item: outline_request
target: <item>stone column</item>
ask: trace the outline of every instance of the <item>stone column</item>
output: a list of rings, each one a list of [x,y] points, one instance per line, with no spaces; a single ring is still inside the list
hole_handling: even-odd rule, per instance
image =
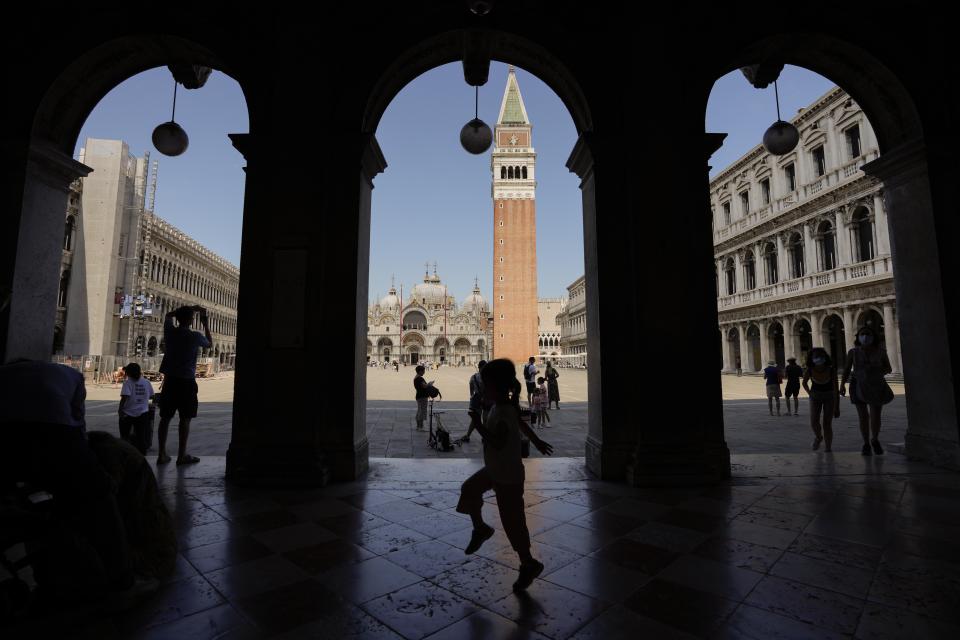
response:
[[[874,215],[876,232],[874,238],[876,244],[875,253],[877,257],[891,254],[889,221],[883,200],[883,190],[880,190],[873,195],[873,211]]]
[[[33,143],[28,150],[25,172],[19,175],[23,185],[22,204],[17,220],[18,224],[4,226],[5,246],[12,263],[12,276],[8,282],[0,282],[0,337],[4,338],[0,346],[0,362],[18,358],[48,360],[52,352],[59,286],[65,220],[71,181],[90,174],[90,168],[74,160],[55,147],[44,143]],[[82,283],[74,282],[74,289]],[[9,293],[9,306],[6,299]]]
[[[720,328],[723,357],[723,366],[722,370],[726,372],[733,371],[735,370],[735,364],[733,360],[732,352],[727,334],[729,327],[725,326],[721,326]]]
[[[898,335],[899,331],[895,324],[894,313],[894,303],[888,301],[883,304],[884,334],[886,351],[894,374],[901,374],[900,363],[899,342]]]
[[[763,242],[758,242],[754,247],[754,252],[755,274],[757,287],[759,288],[767,286],[766,269],[766,264],[763,255]]]
[[[612,232],[620,237],[632,232],[636,239],[628,253],[602,251],[601,256],[622,255],[625,259],[616,262],[614,268],[622,272],[625,268],[633,268],[639,281],[652,259],[671,260],[670,276],[657,279],[637,292],[638,302],[636,311],[618,295],[611,304],[613,336],[636,315],[639,325],[657,333],[658,339],[644,344],[664,367],[632,379],[630,387],[612,386],[623,399],[623,414],[613,413],[605,406],[604,450],[611,432],[616,433],[616,425],[606,426],[609,422],[629,424],[637,445],[626,469],[627,482],[634,485],[702,485],[719,481],[729,476],[729,451],[724,441],[721,378],[713,375],[702,383],[708,386],[701,393],[717,402],[692,403],[675,420],[609,419],[617,415],[630,416],[631,388],[664,377],[672,379],[688,371],[690,359],[715,353],[716,339],[717,311],[709,269],[713,246],[709,228],[695,226],[709,210],[707,157],[720,146],[723,134],[707,134],[704,144],[704,155],[676,152],[672,161],[654,169],[650,178],[656,182],[676,174],[699,177],[700,187],[669,196],[683,201],[674,205],[680,214],[643,219],[643,226],[617,225]],[[692,103],[671,111],[666,117],[665,125],[643,134],[647,144],[676,148],[676,130],[691,130],[690,122],[703,121]],[[617,181],[635,198],[629,179],[617,180],[618,173],[605,176],[603,203],[616,207]],[[674,249],[659,241],[665,237],[686,237],[691,259],[676,262]],[[670,318],[657,318],[657,314],[643,313],[650,299],[671,299]],[[624,178],[628,178],[625,164],[610,160],[598,165],[602,167],[622,167]],[[623,150],[622,135],[610,141],[610,149]],[[591,364],[590,414],[592,414],[594,368]],[[684,282],[685,295],[676,297],[676,284]],[[625,374],[633,367],[625,361],[621,368]],[[699,227],[705,232],[689,233]]]
[[[845,224],[844,217],[844,213],[838,208],[834,214],[834,218],[836,230],[835,235],[837,246],[836,248],[838,261],[838,266],[848,265],[852,263],[852,256],[849,227]]]
[[[825,315],[824,311],[813,311],[811,314],[811,329],[812,347],[822,347],[826,348],[826,340],[824,339],[823,322]]]
[[[761,369],[766,367],[768,362],[771,358],[770,340],[768,336],[768,331],[770,325],[768,321],[759,321],[760,337],[760,351]]]
[[[854,307],[846,306],[842,309],[843,314],[845,351],[846,352],[853,348],[857,329],[855,324],[856,320],[856,310]]]
[[[748,357],[750,356],[749,346],[747,340],[747,331],[748,325],[744,324],[737,325],[740,350],[741,363],[741,367],[744,372],[754,371],[753,367],[752,358]]]
[[[777,263],[778,269],[778,282],[781,282],[790,279],[789,265],[782,234],[778,233],[776,237]]]
[[[817,271],[817,249],[811,233],[810,223],[803,223],[802,226],[804,246],[804,269],[805,275],[809,275]]]
[[[960,470],[960,434],[958,430],[958,401],[960,380],[955,365],[960,361],[960,338],[948,330],[954,324],[947,319],[958,316],[960,301],[955,294],[955,275],[959,267],[955,249],[955,214],[951,207],[952,189],[948,186],[937,193],[939,208],[934,208],[928,173],[928,158],[937,158],[933,166],[937,179],[949,185],[954,178],[954,171],[946,153],[933,154],[918,140],[889,149],[878,159],[864,166],[864,172],[883,182],[884,210],[890,212],[888,218],[899,319],[902,370],[909,392],[906,396],[908,427],[905,439],[907,455],[937,465]]]

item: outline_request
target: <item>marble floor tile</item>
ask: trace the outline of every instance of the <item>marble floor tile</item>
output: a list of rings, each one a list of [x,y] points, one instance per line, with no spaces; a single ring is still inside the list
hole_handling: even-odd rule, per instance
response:
[[[423,638],[460,620],[477,611],[477,607],[468,601],[432,583],[423,581],[367,602],[361,607],[369,614],[409,639]]]
[[[693,555],[710,559],[744,569],[748,569],[760,573],[767,573],[785,551],[781,549],[760,545],[745,541],[728,538],[716,537],[708,540],[695,549]]]
[[[744,603],[730,617],[713,637],[720,640],[843,640],[850,637],[849,635],[828,630],[791,618],[782,616]]]
[[[470,557],[464,554],[462,550],[438,540],[430,540],[413,544],[383,556],[386,559],[403,568],[424,578],[430,578],[469,561]]]
[[[555,571],[542,574],[542,579],[603,601],[612,602],[622,601],[631,593],[650,580],[649,575],[619,566],[597,557],[588,556],[579,559]]]
[[[734,601],[709,593],[664,580],[654,579],[629,596],[624,602],[624,606],[635,612],[669,626],[699,636],[706,636],[716,629],[733,612],[737,605]]]
[[[769,576],[763,579],[746,598],[745,603],[785,617],[826,629],[836,633],[851,634],[855,631],[863,605],[863,600],[777,577]]]
[[[310,575],[317,575],[343,565],[360,562],[375,557],[373,553],[346,540],[339,538],[308,546],[295,549],[281,554],[289,561],[297,566]]]
[[[874,576],[873,570],[867,570],[800,555],[787,551],[771,569],[770,574],[805,584],[863,599],[866,595]]]
[[[574,634],[569,640],[636,640],[640,638],[649,638],[659,640],[693,640],[696,636],[641,615],[621,605],[617,605],[609,608]]]
[[[555,584],[538,579],[524,592],[511,594],[490,604],[487,608],[513,621],[523,627],[552,638],[566,638],[595,618],[610,605],[604,602]]]
[[[194,566],[199,572],[206,573],[232,565],[262,558],[272,554],[271,550],[261,543],[247,535],[230,538],[224,541],[192,548],[182,551],[184,558]]]
[[[691,555],[682,555],[659,573],[657,578],[680,584],[691,588],[721,596],[738,602],[744,599],[747,595],[762,578],[764,574],[712,560]]]
[[[215,586],[217,590],[231,600],[257,594],[304,579],[309,576],[303,570],[281,557],[273,555],[259,559],[233,565],[204,574],[206,578]]]
[[[480,610],[441,630],[427,637],[427,640],[490,640],[502,638],[512,640],[549,640],[547,637],[522,627],[498,614],[485,610]]]
[[[316,579],[326,588],[355,604],[360,604],[421,581],[422,577],[408,571],[381,557],[376,557],[361,562],[345,565],[328,572]]]

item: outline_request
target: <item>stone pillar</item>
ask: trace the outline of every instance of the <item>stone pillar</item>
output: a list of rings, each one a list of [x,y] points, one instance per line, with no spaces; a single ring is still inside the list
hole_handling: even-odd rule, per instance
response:
[[[739,252],[734,254],[734,273],[737,293],[743,293],[746,289],[745,284],[745,280],[743,272],[743,261]]]
[[[884,210],[889,212],[890,236],[900,333],[902,370],[908,392],[906,396],[908,427],[905,439],[907,455],[937,465],[960,470],[960,433],[958,429],[958,398],[960,381],[955,364],[960,361],[960,337],[949,331],[952,324],[947,318],[958,314],[954,275],[958,264],[955,250],[955,214],[949,205],[952,192],[953,169],[946,154],[930,155],[921,141],[913,141],[888,150],[878,159],[864,166],[865,173],[883,181]],[[945,186],[938,194],[939,210],[933,207],[927,158],[938,158],[934,166]]]
[[[846,352],[853,348],[857,329],[856,324],[856,310],[854,307],[846,306],[842,310],[843,314],[845,351]]]
[[[8,248],[13,268],[9,282],[0,283],[0,335],[4,338],[0,348],[0,362],[17,358],[49,360],[52,350],[59,286],[65,218],[71,181],[90,174],[90,168],[74,160],[53,146],[35,142],[29,149],[24,173],[11,179],[21,178],[23,184],[22,203],[17,224],[3,227],[9,234],[6,240],[16,240]]]
[[[836,230],[835,235],[837,246],[836,248],[838,261],[838,266],[848,265],[852,263],[852,256],[849,227],[845,224],[844,217],[844,213],[838,208],[834,214],[834,218]]]
[[[727,332],[729,327],[721,326],[720,328],[722,352],[723,354],[723,362],[722,371],[727,372],[735,370],[735,365],[733,361],[732,352],[728,338]]]
[[[789,264],[784,244],[783,235],[778,233],[776,237],[777,263],[778,267],[778,282],[781,282],[790,279]]]
[[[769,326],[770,326],[768,321],[762,321],[758,323],[760,331],[760,351],[761,369],[765,368],[771,357],[770,341],[768,335]]]
[[[876,257],[890,255],[891,254],[889,221],[883,200],[883,191],[881,190],[874,194],[873,201],[873,211],[874,215],[876,232],[874,237],[876,245],[875,253]]]
[[[894,303],[888,301],[883,304],[884,333],[885,341],[885,348],[894,374],[901,374],[900,363],[898,329],[895,324],[894,315]]]
[[[784,350],[785,358],[798,357],[798,354],[793,334],[793,321],[792,316],[784,315],[780,319],[783,328],[784,346]]]
[[[748,325],[744,324],[737,325],[738,331],[739,344],[740,348],[741,367],[744,372],[754,371],[751,355],[747,338],[747,331]]]
[[[621,236],[631,232],[636,239],[627,254],[602,252],[600,256],[621,255],[627,259],[613,262],[615,269],[633,268],[639,281],[651,258],[672,261],[669,276],[656,279],[638,291],[638,311],[623,303],[623,296],[615,296],[611,309],[615,314],[611,335],[616,335],[630,318],[636,316],[640,327],[654,332],[659,338],[644,345],[662,366],[630,381],[631,387],[613,386],[624,399],[623,414],[611,413],[604,407],[607,424],[611,415],[631,416],[629,407],[636,384],[653,384],[656,379],[682,377],[689,368],[690,359],[716,353],[717,307],[708,266],[713,247],[710,229],[697,224],[709,210],[707,157],[720,146],[723,134],[706,134],[703,157],[677,150],[676,130],[690,129],[689,123],[703,120],[692,104],[671,111],[666,117],[665,125],[643,134],[646,143],[676,149],[672,159],[653,169],[655,183],[672,175],[700,176],[700,187],[675,195],[683,202],[675,203],[678,214],[644,219],[642,226],[616,225],[614,233]],[[720,481],[729,476],[729,452],[723,436],[722,386],[720,376],[708,376],[702,394],[717,401],[690,404],[676,420],[645,420],[638,416],[631,426],[637,443],[626,469],[627,482],[633,485],[701,485]],[[690,253],[690,260],[675,261],[675,250],[661,242],[663,237],[685,237]],[[651,299],[671,299],[671,312],[668,316],[641,312]],[[604,167],[623,164],[623,187],[635,198],[627,171],[628,164],[607,162]],[[603,203],[611,202],[607,193],[618,174],[605,176]],[[622,137],[610,142],[612,148],[624,149]],[[676,285],[684,283],[684,295],[676,296]],[[604,449],[610,427],[604,424]],[[631,418],[611,422],[630,424]],[[630,371],[630,362],[624,362],[624,372]],[[595,369],[591,366],[591,386]],[[691,233],[697,227],[704,232]]]
[[[810,223],[803,223],[802,225],[804,248],[804,268],[805,276],[817,272],[817,249],[811,233]]]
[[[766,269],[766,264],[763,255],[763,242],[758,242],[754,247],[754,257],[756,285],[759,288],[767,286]]]
[[[823,322],[825,315],[824,311],[812,311],[810,316],[812,347],[822,347],[826,348],[826,340],[824,339]]]

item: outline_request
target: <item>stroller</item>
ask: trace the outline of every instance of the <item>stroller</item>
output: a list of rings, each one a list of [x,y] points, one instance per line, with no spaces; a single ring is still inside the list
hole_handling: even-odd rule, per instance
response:
[[[428,446],[440,452],[448,452],[454,450],[454,445],[459,446],[462,444],[458,441],[452,441],[449,433],[443,425],[440,417],[445,411],[434,411],[434,398],[430,398],[429,403],[429,423]],[[436,429],[434,429],[434,420],[436,420]]]

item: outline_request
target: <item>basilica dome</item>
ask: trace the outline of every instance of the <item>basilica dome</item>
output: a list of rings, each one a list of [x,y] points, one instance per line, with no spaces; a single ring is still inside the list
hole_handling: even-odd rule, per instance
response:
[[[446,294],[446,289],[441,283],[439,276],[435,272],[433,275],[425,274],[423,282],[414,286],[410,297],[417,303],[428,306],[437,305],[443,306]]]
[[[398,308],[400,305],[400,301],[395,288],[391,287],[389,293],[380,300],[379,305],[382,309],[393,308]]]
[[[488,309],[488,304],[481,294],[478,285],[475,284],[475,286],[472,292],[464,301],[462,308],[464,312],[471,312],[475,310],[481,312],[486,312]]]

